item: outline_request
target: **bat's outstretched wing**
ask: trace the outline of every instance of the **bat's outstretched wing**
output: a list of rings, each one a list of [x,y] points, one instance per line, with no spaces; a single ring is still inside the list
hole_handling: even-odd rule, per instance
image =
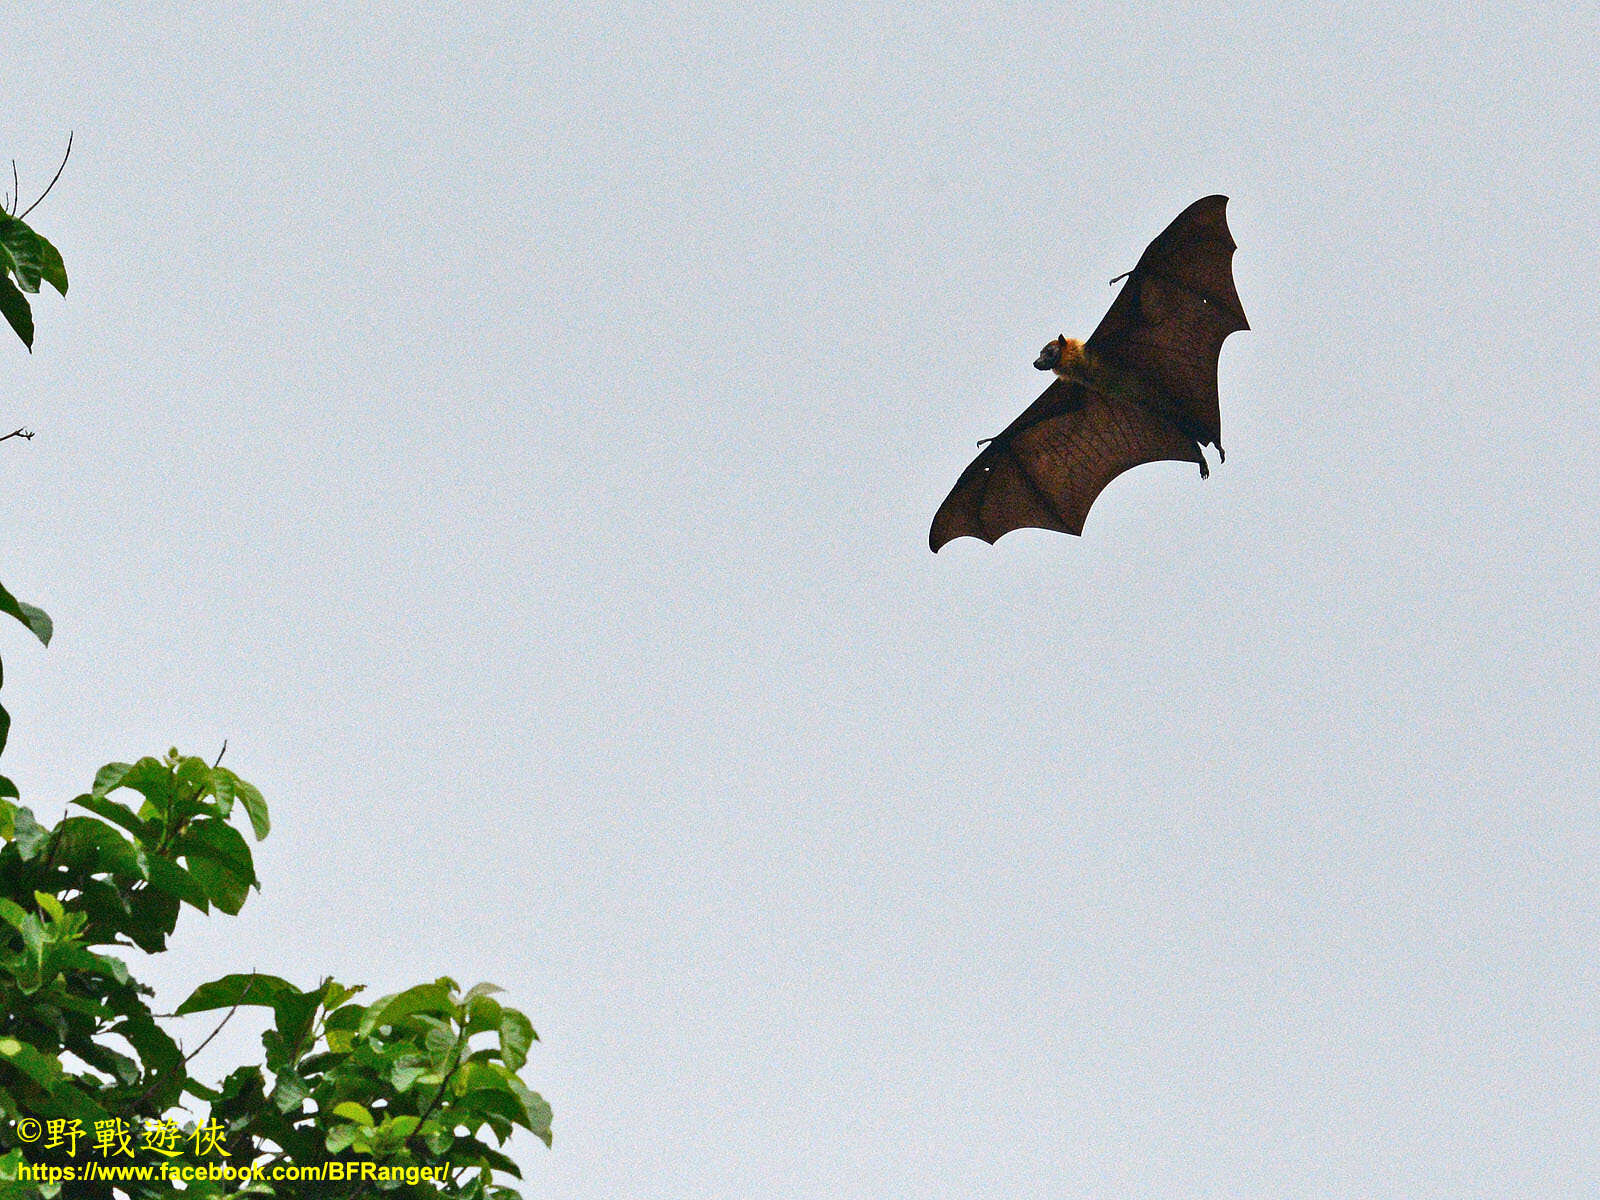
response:
[[[1123,471],[1143,463],[1166,460],[1202,462],[1195,442],[1159,417],[1136,405],[1088,390],[1082,383],[1057,380],[1004,432],[992,441],[963,473],[935,516],[928,541],[934,553],[955,537],[973,536],[991,544],[1012,529],[1034,527],[1080,535],[1089,509],[1102,490]]]
[[[1226,336],[1249,327],[1233,281],[1231,265],[1235,246],[1226,222],[1227,196],[1215,195],[1199,199],[1180,214],[1147,248],[1085,348],[1090,355],[1146,382],[1157,391],[1157,402],[1182,430],[1200,444],[1220,445],[1220,415],[1218,403],[1218,358]]]

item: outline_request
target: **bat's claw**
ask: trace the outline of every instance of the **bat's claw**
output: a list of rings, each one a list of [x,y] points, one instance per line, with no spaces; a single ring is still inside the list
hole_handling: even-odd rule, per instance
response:
[[[1202,453],[1199,458],[1199,467],[1202,480],[1208,479],[1210,472],[1206,461]]]

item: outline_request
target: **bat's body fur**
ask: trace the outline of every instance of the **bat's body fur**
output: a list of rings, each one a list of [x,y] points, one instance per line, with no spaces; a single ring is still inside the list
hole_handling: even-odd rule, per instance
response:
[[[1056,365],[1053,369],[1055,374],[1061,378],[1070,380],[1077,379],[1088,383],[1093,370],[1093,366],[1080,340],[1067,338],[1063,335],[1051,344],[1056,347]]]
[[[1088,351],[1082,342],[1061,335],[1046,344],[1035,364],[1039,368],[1052,370],[1057,377],[1069,383],[1081,383],[1091,390],[1110,397],[1151,406],[1160,400],[1153,389],[1144,385],[1132,374],[1115,369]]]
[[[1119,370],[1095,356],[1078,340],[1060,335],[1045,346],[1034,365],[1053,364],[1050,368],[1057,377],[1069,383],[1077,383],[1110,399],[1137,405],[1160,414],[1180,428],[1185,424],[1181,407],[1170,403],[1159,391],[1130,372]],[[1201,453],[1199,463],[1202,478],[1209,477],[1209,469]],[[1219,455],[1225,456],[1219,443]]]

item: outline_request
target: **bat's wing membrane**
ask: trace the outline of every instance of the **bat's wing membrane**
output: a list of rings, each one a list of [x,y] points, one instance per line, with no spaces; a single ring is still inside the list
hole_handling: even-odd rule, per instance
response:
[[[964,472],[934,517],[929,546],[936,552],[954,537],[973,536],[991,544],[1013,529],[1031,527],[1080,535],[1088,511],[1102,490],[1121,473],[1143,463],[1168,460],[1201,462],[1201,455],[1193,440],[1143,408],[1058,380],[1009,428],[991,442]]]
[[[1155,386],[1194,439],[1204,444],[1220,444],[1217,368],[1222,343],[1229,334],[1249,328],[1233,280],[1231,265],[1235,246],[1226,222],[1226,197],[1218,195],[1203,198],[1187,208],[1149,245],[1085,348],[1092,354]]]

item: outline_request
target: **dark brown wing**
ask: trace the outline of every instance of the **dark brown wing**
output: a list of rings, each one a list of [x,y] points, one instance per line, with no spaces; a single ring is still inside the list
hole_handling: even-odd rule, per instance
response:
[[[1155,387],[1158,404],[1183,431],[1202,444],[1221,445],[1217,379],[1220,350],[1228,334],[1249,328],[1232,277],[1231,263],[1235,245],[1226,222],[1227,197],[1214,194],[1190,205],[1149,245],[1085,348],[1093,355]]]
[[[1034,527],[1080,535],[1089,509],[1102,490],[1123,471],[1143,463],[1166,460],[1201,462],[1201,454],[1194,442],[1158,416],[1138,406],[1088,391],[1082,384],[1058,380],[1004,432],[994,439],[963,473],[933,519],[929,541],[934,553],[955,537],[973,536],[991,544],[1012,529]]]

